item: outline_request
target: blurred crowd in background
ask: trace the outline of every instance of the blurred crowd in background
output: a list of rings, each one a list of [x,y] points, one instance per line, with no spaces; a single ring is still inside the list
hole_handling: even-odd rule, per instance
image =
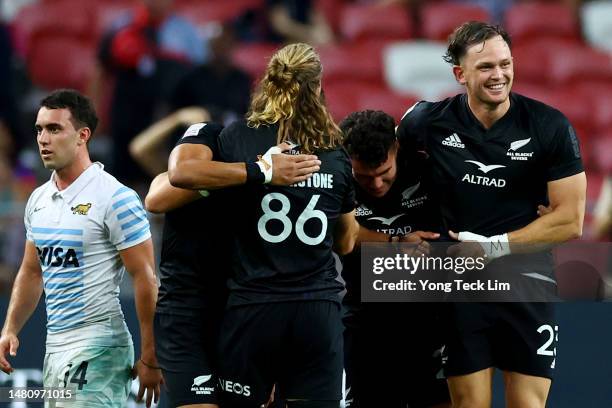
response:
[[[23,253],[23,211],[30,192],[50,176],[38,157],[34,125],[39,100],[51,89],[68,87],[81,90],[94,100],[102,123],[89,145],[93,158],[104,163],[109,172],[144,196],[151,178],[166,167],[165,157],[186,124],[207,119],[227,124],[245,114],[252,86],[265,69],[266,60],[281,43],[300,41],[316,45],[324,67],[323,92],[337,122],[353,110],[382,109],[399,120],[406,109],[420,99],[436,100],[461,92],[443,58],[449,33],[465,20],[483,20],[502,23],[512,36],[515,67],[515,91],[557,107],[569,117],[578,132],[589,181],[584,239],[610,240],[612,145],[612,1],[551,0],[547,1],[489,0],[207,0],[0,0],[0,210],[0,293],[8,293]],[[162,118],[167,129],[154,152],[143,150],[134,140]]]

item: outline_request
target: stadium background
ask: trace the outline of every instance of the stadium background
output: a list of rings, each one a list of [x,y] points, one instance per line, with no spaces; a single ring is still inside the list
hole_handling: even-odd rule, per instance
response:
[[[336,120],[357,109],[382,109],[399,119],[406,109],[419,99],[438,99],[458,92],[449,67],[441,59],[448,34],[461,22],[472,19],[502,22],[513,38],[513,53],[515,61],[515,91],[555,106],[567,115],[577,129],[588,175],[587,213],[583,240],[593,240],[590,221],[603,179],[612,170],[612,1],[581,2],[577,0],[553,1],[379,1],[313,0],[313,7],[324,15],[334,34],[334,42],[317,46],[324,66],[324,90],[328,104]],[[33,188],[48,179],[48,172],[41,167],[36,147],[33,126],[38,101],[49,90],[60,87],[72,87],[89,94],[97,66],[97,50],[104,32],[136,4],[136,0],[1,0],[2,27],[10,36],[10,57],[0,61],[3,92],[0,108],[0,314],[4,318],[11,285],[22,254],[23,242],[22,216],[25,200]],[[568,303],[559,305],[561,328],[561,351],[557,361],[558,378],[553,384],[549,407],[612,407],[612,306],[608,303]],[[266,0],[174,0],[174,11],[196,25],[204,48],[223,24],[233,24],[253,10],[266,10]],[[40,306],[20,336],[22,345],[14,365],[21,370],[10,378],[0,373],[0,386],[14,385],[21,380],[32,386],[39,381],[44,349],[44,310]],[[280,44],[250,39],[239,42],[231,49],[232,61],[254,80],[264,71],[267,58]],[[108,123],[113,82],[112,76],[104,79],[102,95],[95,95],[102,121],[90,146],[93,158],[104,163],[113,161]],[[131,330],[136,328],[130,281],[126,279],[122,288],[122,299]],[[152,227],[158,244],[161,218],[151,216]],[[147,180],[143,179],[131,186],[144,195]],[[504,406],[497,399],[495,407]],[[157,116],[164,114],[163,105]]]

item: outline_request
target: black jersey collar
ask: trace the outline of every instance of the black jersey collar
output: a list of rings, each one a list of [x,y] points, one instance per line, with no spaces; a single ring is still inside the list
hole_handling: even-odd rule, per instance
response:
[[[460,96],[460,112],[468,128],[474,133],[471,134],[480,136],[484,139],[489,139],[503,133],[502,130],[507,128],[512,123],[512,119],[514,116],[516,101],[513,93],[510,93],[509,100],[510,98],[510,106],[507,112],[488,129],[487,130],[476,117],[469,107],[467,94],[465,93]]]

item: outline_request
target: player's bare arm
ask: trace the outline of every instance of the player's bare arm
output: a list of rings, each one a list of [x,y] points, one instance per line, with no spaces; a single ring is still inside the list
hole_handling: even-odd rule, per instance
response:
[[[133,279],[135,304],[139,322],[141,338],[141,354],[135,365],[134,370],[140,381],[140,387],[138,393],[138,400],[142,399],[146,390],[146,406],[150,407],[153,397],[156,403],[159,398],[162,379],[161,370],[159,369],[155,351],[153,333],[153,321],[157,296],[157,283],[154,270],[153,241],[149,239],[137,245],[120,251],[121,260]]]
[[[340,215],[334,231],[334,251],[340,255],[345,255],[352,252],[358,237],[360,227],[354,216],[354,211]]]
[[[202,145],[194,145],[184,144],[176,147],[170,155],[168,166],[168,171],[170,182],[175,187],[197,190],[206,189],[215,189],[244,184],[247,182],[247,163],[225,163],[212,160],[212,153],[209,148],[211,156],[206,158],[194,151]],[[262,172],[270,170],[270,180],[265,180],[275,185],[288,185],[305,180],[320,168],[320,162],[315,155],[304,155],[269,154],[270,159],[266,161],[265,154],[261,164]],[[288,150],[290,146],[282,143],[279,147],[281,151]]]
[[[36,248],[32,242],[26,240],[23,259],[14,283],[6,318],[0,339],[0,369],[9,375],[14,369],[5,357],[8,352],[12,357],[16,355],[19,345],[18,334],[35,309],[39,301],[43,291],[43,286],[42,273],[37,254]]]
[[[547,191],[550,203],[548,207],[538,206],[538,218],[526,226],[518,230],[492,237],[486,237],[466,231],[460,233],[450,232],[451,237],[460,241],[494,242],[499,245],[485,246],[485,254],[492,259],[512,253],[522,253],[538,251],[551,244],[564,242],[581,237],[585,210],[586,194],[586,174],[582,172],[571,176],[548,182]],[[491,253],[486,251],[493,248]]]
[[[158,214],[165,213],[181,207],[203,197],[200,193],[196,191],[178,188],[171,185],[167,172],[164,172],[155,177],[151,184],[144,203],[147,211]]]
[[[514,244],[545,243],[554,243],[563,242],[581,237],[585,211],[586,193],[586,174],[582,172],[572,176],[548,182],[547,189],[551,211],[538,218],[523,228],[509,233],[509,242],[514,253]]]
[[[166,151],[164,147],[167,140],[178,127],[192,125],[190,124],[206,121],[210,119],[210,115],[205,109],[198,107],[186,107],[176,111],[150,126],[137,135],[132,141],[129,146],[129,150],[131,155],[139,164],[144,169],[151,175],[155,175],[166,170]]]

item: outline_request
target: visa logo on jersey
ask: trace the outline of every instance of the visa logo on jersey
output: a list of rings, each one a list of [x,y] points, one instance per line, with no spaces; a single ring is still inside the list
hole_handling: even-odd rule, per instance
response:
[[[36,247],[40,261],[42,266],[49,266],[56,267],[60,266],[65,267],[80,267],[76,252],[74,249],[70,248],[66,250],[61,247],[52,247]]]

